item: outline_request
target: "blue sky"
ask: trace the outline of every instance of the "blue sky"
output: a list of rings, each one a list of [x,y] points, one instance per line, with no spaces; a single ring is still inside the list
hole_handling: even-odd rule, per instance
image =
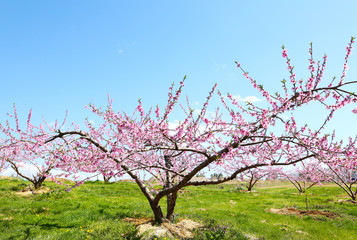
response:
[[[1,83],[0,106],[0,121],[7,119],[6,112],[11,112],[14,102],[23,117],[32,108],[35,122],[43,117],[49,122],[63,119],[65,112],[69,111],[68,119],[79,123],[92,114],[83,106],[90,103],[106,107],[107,93],[113,98],[115,109],[132,112],[135,107],[140,97],[146,107],[158,104],[163,107],[166,102],[168,88],[172,82],[178,82],[187,74],[185,93],[194,101],[203,102],[212,85],[217,81],[222,91],[245,97],[255,95],[259,96],[233,64],[237,60],[259,82],[274,92],[280,89],[280,81],[288,76],[285,63],[281,57],[281,45],[286,45],[299,79],[307,76],[309,42],[314,42],[315,59],[320,59],[325,52],[329,56],[326,75],[327,79],[341,75],[346,46],[351,36],[357,36],[357,1],[193,1],[79,1],[0,1],[0,79]],[[353,52],[347,80],[357,80],[357,56]],[[350,134],[357,115],[346,117],[345,113],[338,117],[348,123],[341,126]]]

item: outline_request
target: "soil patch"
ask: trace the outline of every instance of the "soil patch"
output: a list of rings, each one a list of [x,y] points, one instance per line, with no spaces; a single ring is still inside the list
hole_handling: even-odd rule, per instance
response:
[[[357,201],[350,199],[345,200],[347,199],[339,199],[333,202],[342,203],[346,203],[347,202],[348,203],[357,204]]]
[[[301,210],[293,208],[288,208],[276,209],[272,208],[267,211],[270,212],[283,215],[296,215],[300,217],[305,216],[310,216],[315,217],[324,216],[328,218],[335,218],[339,216],[337,213],[329,212],[325,211],[313,210]]]
[[[187,219],[179,219],[177,223],[173,224],[174,223],[163,223],[159,226],[155,225],[153,218],[125,218],[124,221],[132,223],[135,225],[138,231],[138,236],[144,236],[150,238],[154,236],[159,237],[167,237],[172,238],[177,237],[185,239],[193,238],[193,230],[201,227],[202,229],[203,225],[194,221]]]
[[[33,189],[32,187],[28,186],[23,189],[16,192],[16,194],[23,196],[27,196],[33,194],[39,194],[46,193],[52,191],[51,189],[44,187],[39,188],[41,189]]]

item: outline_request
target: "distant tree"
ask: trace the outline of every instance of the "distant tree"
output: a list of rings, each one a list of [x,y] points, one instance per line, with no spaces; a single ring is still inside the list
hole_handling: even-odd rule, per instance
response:
[[[222,173],[217,174],[219,173],[215,173],[211,174],[210,180],[211,179],[212,180],[220,180],[224,178],[224,177]]]
[[[0,173],[6,170],[8,166],[7,167],[7,162],[5,160],[1,160],[0,158]]]
[[[0,124],[0,133],[7,137],[2,141],[0,154],[4,165],[5,163],[15,171],[17,175],[31,182],[36,190],[41,187],[46,178],[50,176],[50,171],[57,166],[60,160],[56,158],[56,154],[63,152],[62,143],[57,140],[45,143],[49,136],[48,137],[48,132],[52,132],[59,128],[57,120],[52,128],[45,121],[37,127],[31,124],[32,111],[30,111],[28,117],[25,128],[21,128],[16,108],[14,103],[13,110],[13,114],[8,114],[10,119],[4,125]],[[28,171],[30,166],[32,171]],[[62,125],[66,122],[64,121]]]
[[[5,142],[0,137],[0,173],[1,173],[7,169],[8,165],[8,164],[5,160],[4,151],[5,153],[4,148]]]
[[[293,184],[294,186],[301,194],[306,192],[307,190],[311,188],[317,184],[321,184],[321,182],[329,181],[330,179],[327,175],[323,174],[324,168],[323,170],[323,166],[321,162],[315,159],[316,160],[312,160],[303,162],[298,166],[292,169],[287,170],[280,173],[283,176]]]
[[[239,177],[242,181],[245,181],[245,186],[247,189],[247,191],[251,191],[258,181],[265,178],[267,179],[272,178],[272,179],[276,179],[277,176],[281,169],[276,167],[275,168],[269,167],[265,168],[259,168],[249,169],[246,171],[241,173]]]
[[[327,167],[321,172],[328,178],[336,184],[345,191],[352,200],[357,201],[357,162],[355,157],[347,158],[342,158],[336,157],[338,158],[334,158],[326,160],[326,158],[324,162]],[[353,151],[357,153],[357,148]]]
[[[103,175],[103,178],[105,183],[109,183],[110,179],[114,176],[109,176]]]
[[[206,176],[202,173],[199,173],[195,176],[200,177],[204,177]]]

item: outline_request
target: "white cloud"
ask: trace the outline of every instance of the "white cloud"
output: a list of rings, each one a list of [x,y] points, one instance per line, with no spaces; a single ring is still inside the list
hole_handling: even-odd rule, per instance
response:
[[[123,49],[119,49],[117,52],[119,55],[123,53],[125,51]]]
[[[7,168],[4,172],[1,173],[2,176],[16,176],[16,172],[11,168]]]
[[[283,114],[279,116],[284,120],[286,120],[290,119],[290,117],[286,115]]]
[[[20,167],[19,168],[19,172],[24,175],[29,177],[36,176],[38,172],[38,170],[35,165],[29,164],[24,164]],[[5,171],[1,173],[1,175],[6,176],[17,176],[17,173],[10,167],[5,170]]]
[[[169,124],[169,129],[173,131],[173,133],[177,133],[174,131],[177,130],[177,129],[181,124],[182,123],[178,120],[173,121],[175,122],[171,122],[167,123]],[[206,130],[206,125],[204,125],[200,124],[198,128],[198,129],[200,132],[204,132],[205,128]]]
[[[263,99],[259,99],[258,97],[254,96],[248,96],[244,98],[243,98],[239,95],[237,96],[233,96],[233,98],[239,101],[244,102],[248,102],[253,103],[263,101]]]
[[[168,123],[169,127],[169,129],[174,130],[180,125],[180,121],[178,120],[173,121],[175,122],[170,122]]]
[[[225,64],[220,64],[214,63],[215,66],[217,71],[222,70],[220,69],[224,69],[228,66]]]

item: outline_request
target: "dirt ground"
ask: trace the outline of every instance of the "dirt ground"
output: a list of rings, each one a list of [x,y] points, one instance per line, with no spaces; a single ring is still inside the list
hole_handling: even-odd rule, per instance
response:
[[[33,194],[39,194],[46,193],[52,191],[51,189],[44,187],[40,187],[42,188],[36,189],[36,190],[31,187],[28,186],[23,189],[16,192],[16,194],[23,196],[27,196]]]
[[[141,236],[151,237],[155,235],[155,236],[160,237],[167,237],[172,238],[177,237],[185,239],[193,238],[193,230],[198,228],[202,228],[203,225],[194,221],[187,219],[179,219],[177,223],[173,224],[174,223],[163,223],[159,226],[155,225],[152,218],[125,218],[124,221],[132,223],[135,225],[138,231],[138,235]]]
[[[283,215],[296,215],[300,217],[305,216],[310,216],[315,217],[324,216],[328,218],[335,218],[339,216],[337,213],[323,211],[315,210],[301,210],[293,208],[291,208],[287,207],[289,208],[276,209],[272,208],[267,210],[269,212],[270,212]]]

